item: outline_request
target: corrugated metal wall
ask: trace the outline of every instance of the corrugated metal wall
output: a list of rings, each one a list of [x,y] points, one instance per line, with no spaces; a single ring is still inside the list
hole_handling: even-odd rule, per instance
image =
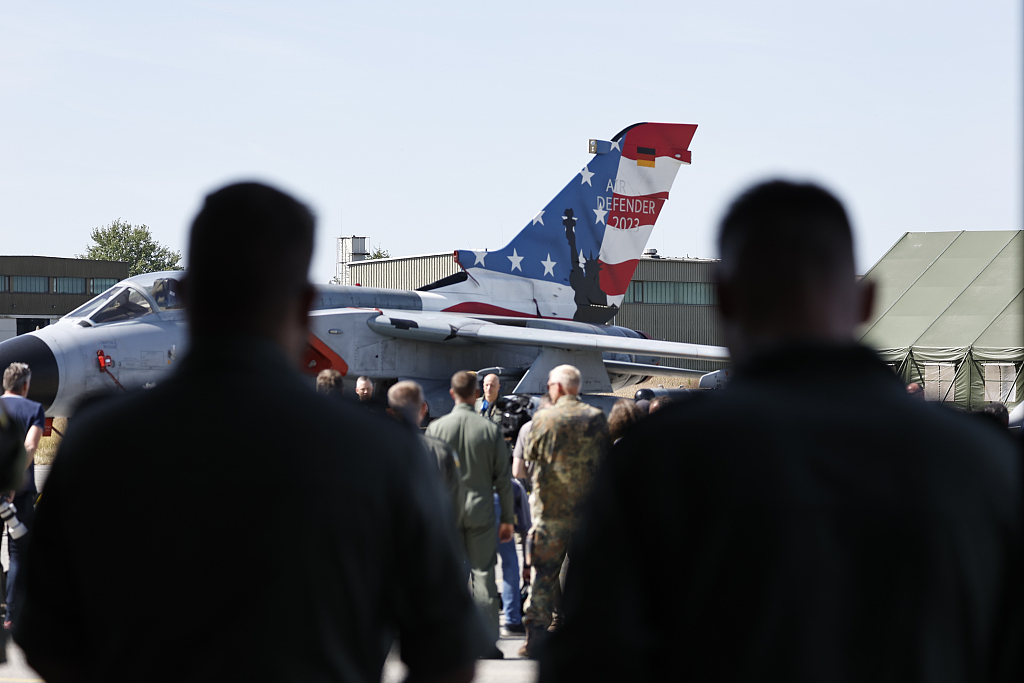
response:
[[[648,303],[625,303],[621,307],[612,324],[644,332],[652,339],[710,345],[724,345],[717,305],[654,304]],[[632,282],[692,282],[713,283],[713,260],[644,259],[640,260]],[[664,365],[710,371],[728,366],[728,363],[663,359]]]
[[[453,253],[448,252],[440,254],[360,261],[349,264],[350,283],[365,286],[413,290],[454,274],[460,270],[454,259]]]
[[[642,332],[652,339],[710,345],[724,345],[721,331],[721,324],[717,306],[644,304],[623,304],[612,323]],[[728,366],[728,363],[695,361],[679,361],[672,359],[663,359],[663,364],[667,365],[708,371]]]
[[[718,345],[722,343],[718,310],[717,306],[642,304],[626,304],[621,307],[614,320],[614,324],[641,331],[654,339],[701,344]]]
[[[714,261],[708,260],[658,259],[644,258],[639,261],[633,280],[648,281],[689,282],[713,282],[713,267]]]

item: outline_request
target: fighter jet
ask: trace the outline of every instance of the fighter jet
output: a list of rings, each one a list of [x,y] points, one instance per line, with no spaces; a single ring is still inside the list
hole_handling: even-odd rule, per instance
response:
[[[497,373],[516,393],[543,394],[549,369],[567,362],[581,368],[585,392],[605,392],[638,383],[652,374],[691,377],[705,373],[657,366],[659,358],[727,361],[726,348],[646,339],[642,332],[607,324],[615,315],[680,167],[691,162],[689,146],[697,126],[684,124],[641,123],[628,127],[608,141],[590,140],[591,159],[505,248],[495,251],[456,250],[452,256],[460,272],[414,291],[321,284],[310,317],[310,333],[303,366],[310,376],[332,367],[351,379],[365,374],[384,386],[404,378],[422,383],[433,415],[451,407],[447,389],[450,376],[463,368]],[[70,416],[84,399],[102,393],[150,388],[168,376],[188,349],[187,321],[179,293],[181,272],[160,272],[126,279],[48,327],[0,343],[0,368],[16,360],[29,363],[33,373],[29,397],[42,403],[51,417]]]

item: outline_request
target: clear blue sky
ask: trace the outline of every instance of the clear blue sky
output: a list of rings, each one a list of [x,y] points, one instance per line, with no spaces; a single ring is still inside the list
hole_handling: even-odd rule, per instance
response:
[[[291,2],[181,2],[3,3],[0,16],[0,253],[71,256],[84,250],[90,229],[118,218],[149,225],[160,242],[184,251],[189,223],[205,193],[231,180],[254,178],[278,184],[311,204],[320,220],[312,278],[325,283],[334,273],[334,238],[340,234],[366,235],[395,255],[502,246],[587,162],[587,138],[608,138],[628,124],[647,120],[698,124],[691,166],[682,169],[649,245],[666,255],[713,257],[715,225],[729,199],[754,180],[776,175],[819,180],[846,200],[858,236],[858,270],[865,271],[906,231],[1017,229],[1021,227],[1021,19],[1019,3],[630,2],[402,3]]]

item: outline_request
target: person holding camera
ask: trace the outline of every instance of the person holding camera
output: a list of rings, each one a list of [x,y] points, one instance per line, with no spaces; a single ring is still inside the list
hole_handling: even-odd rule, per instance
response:
[[[45,413],[41,404],[27,398],[31,380],[31,370],[27,364],[15,362],[6,367],[3,376],[3,393],[0,400],[9,419],[25,433],[24,446],[27,456],[27,466],[23,482],[17,490],[5,493],[6,499],[14,505],[18,521],[28,529],[32,528],[34,513],[35,501],[38,494],[34,477],[34,455],[42,437],[45,426]],[[21,564],[29,536],[24,535],[16,539],[13,534],[9,534],[9,566],[6,583],[6,615],[4,619],[4,628],[10,630],[16,613],[16,589]]]

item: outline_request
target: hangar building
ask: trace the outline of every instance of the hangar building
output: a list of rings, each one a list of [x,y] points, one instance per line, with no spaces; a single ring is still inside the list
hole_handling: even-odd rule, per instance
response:
[[[905,383],[923,382],[926,400],[950,402],[969,410],[997,400],[1012,408],[1024,399],[1021,371],[1024,361],[1024,231],[964,231],[956,232],[907,233],[863,276],[877,285],[874,316],[861,328],[861,340],[878,351]]]
[[[715,298],[712,273],[714,260],[690,258],[665,258],[658,256],[655,249],[647,249],[638,265],[621,307],[612,324],[641,331],[653,339],[712,345],[724,345]],[[460,271],[451,252],[433,254],[372,260],[358,260],[348,263],[348,281],[354,285],[404,289],[417,289]],[[709,371],[726,367],[728,363],[705,361],[663,360],[665,365]]]
[[[49,325],[128,276],[129,265],[124,262],[35,256],[0,256],[0,341]]]

